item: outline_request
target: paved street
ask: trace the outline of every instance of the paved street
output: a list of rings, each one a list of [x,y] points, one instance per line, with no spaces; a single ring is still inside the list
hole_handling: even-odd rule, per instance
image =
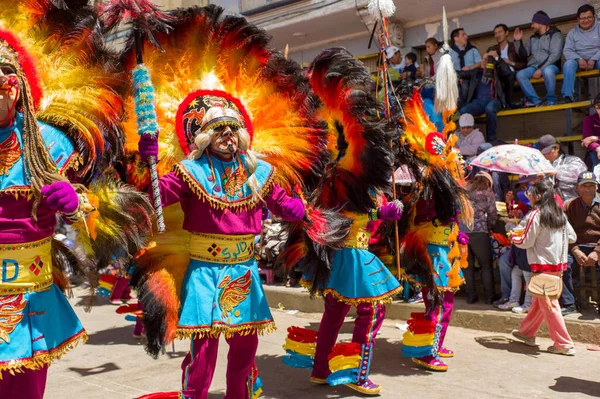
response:
[[[372,378],[383,386],[382,398],[579,398],[600,397],[600,352],[587,351],[585,344],[577,344],[577,356],[570,357],[548,354],[544,349],[552,343],[547,339],[539,339],[541,351],[510,341],[508,335],[450,327],[446,345],[457,352],[457,357],[449,360],[450,370],[446,373],[432,373],[412,366],[411,362],[401,356],[401,332],[396,326],[401,320],[386,320],[376,345]],[[177,341],[175,351],[155,360],[146,355],[142,347],[132,336],[133,323],[126,321],[105,298],[98,298],[99,303],[89,314],[83,311],[81,298],[71,300],[90,336],[88,343],[73,350],[50,368],[46,399],[97,399],[132,398],[149,392],[178,389],[180,377],[180,364],[188,349],[188,343]],[[320,314],[291,314],[286,310],[275,309],[273,313],[279,329],[276,333],[261,338],[257,362],[264,384],[264,398],[283,399],[291,398],[298,399],[357,398],[349,388],[313,386],[308,381],[309,371],[286,368],[281,361],[282,349],[287,326],[296,325],[317,329]],[[216,399],[223,396],[227,344],[223,341],[214,380],[209,398]],[[350,340],[352,324],[347,321],[342,330],[341,340]]]

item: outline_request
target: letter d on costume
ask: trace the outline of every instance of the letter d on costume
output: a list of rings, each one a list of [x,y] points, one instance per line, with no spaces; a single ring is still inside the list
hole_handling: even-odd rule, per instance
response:
[[[2,282],[4,283],[8,283],[13,281],[17,279],[19,272],[19,265],[17,261],[10,259],[4,259],[2,262]],[[14,271],[12,276],[7,276],[9,268],[9,265],[12,265],[14,267]]]

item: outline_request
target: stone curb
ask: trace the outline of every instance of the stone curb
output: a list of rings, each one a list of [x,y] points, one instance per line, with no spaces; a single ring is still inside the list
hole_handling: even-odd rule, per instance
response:
[[[451,326],[455,326],[477,330],[504,333],[510,333],[513,329],[517,329],[525,315],[504,311],[495,310],[489,305],[467,305],[464,298],[456,298],[451,322]],[[323,313],[323,301],[318,298],[311,299],[305,289],[270,285],[263,285],[270,306],[308,313]],[[594,310],[587,310],[582,314],[573,314],[565,317],[565,322],[572,339],[578,342],[600,344],[600,316]],[[409,320],[411,312],[422,312],[425,307],[421,304],[410,304],[396,301],[387,306],[386,319],[391,320]],[[543,325],[538,336],[549,337],[546,327]],[[350,315],[355,315],[354,308],[350,311]]]

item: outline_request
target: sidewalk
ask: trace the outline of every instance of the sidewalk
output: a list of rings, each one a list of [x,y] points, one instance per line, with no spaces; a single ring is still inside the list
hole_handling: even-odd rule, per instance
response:
[[[480,304],[468,305],[464,297],[457,297],[451,321],[452,326],[484,331],[508,333],[517,328],[525,315],[496,309],[490,305]],[[270,307],[276,307],[308,313],[323,313],[323,302],[318,298],[310,299],[308,292],[304,289],[299,287],[293,288],[275,285],[263,285]],[[574,341],[587,343],[600,344],[600,315],[592,309],[586,309],[583,314],[579,313],[566,316],[565,320],[569,333]],[[387,306],[386,319],[403,320],[408,320],[411,312],[421,312],[425,309],[423,304],[410,304],[403,302],[395,301]],[[548,337],[547,328],[543,326],[538,336]]]
[[[539,339],[537,348],[527,346],[512,339],[509,334],[492,333],[451,326],[446,341],[456,354],[455,358],[448,359],[449,371],[445,373],[435,373],[421,368],[401,355],[402,332],[396,326],[401,320],[386,319],[378,336],[370,378],[384,387],[380,399],[445,399],[449,398],[504,399],[534,398],[539,399],[587,399],[599,396],[598,363],[600,352],[587,351],[585,344],[575,343],[577,355],[571,358],[548,353],[546,349],[552,342],[548,339]],[[115,312],[116,306],[109,304],[108,299],[99,297],[90,314],[84,311],[86,291],[76,288],[70,301],[90,337],[85,345],[79,345],[50,367],[45,399],[131,399],[153,392],[177,390],[181,383],[181,364],[189,349],[189,340],[175,341],[156,361],[146,354],[140,342],[132,337],[133,323]],[[344,386],[317,386],[309,382],[309,370],[287,368],[281,360],[285,353],[282,347],[289,326],[301,326],[314,330],[318,329],[321,314],[296,312],[274,309],[272,313],[278,328],[272,333],[260,337],[256,361],[264,386],[263,399],[360,399],[365,397]],[[221,339],[217,364],[208,399],[223,399],[226,383],[225,368],[229,345]],[[353,318],[348,316],[338,338],[340,342],[352,340]],[[289,294],[289,298],[303,298],[304,302],[320,305],[320,300],[310,301],[306,295]],[[279,292],[300,294],[300,290],[285,290]],[[0,399],[14,399],[4,397],[0,391]]]

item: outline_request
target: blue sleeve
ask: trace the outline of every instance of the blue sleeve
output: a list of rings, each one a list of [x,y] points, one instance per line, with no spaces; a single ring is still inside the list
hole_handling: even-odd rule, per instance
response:
[[[457,52],[452,49],[451,48],[450,53],[453,64],[454,64],[455,70],[460,71],[461,69],[460,64],[460,60]]]
[[[471,52],[473,52],[473,54],[474,64],[479,62],[482,61],[482,58],[477,48],[473,48],[472,50],[471,48]]]

